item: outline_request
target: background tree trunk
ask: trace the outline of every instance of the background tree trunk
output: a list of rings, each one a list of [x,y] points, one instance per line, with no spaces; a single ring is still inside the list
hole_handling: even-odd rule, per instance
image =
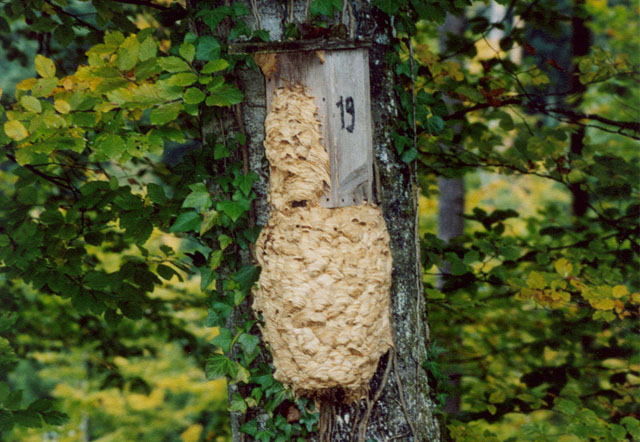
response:
[[[585,17],[580,13],[584,13],[584,0],[576,0],[573,5],[571,47],[571,57],[572,57],[570,86],[571,86],[571,95],[575,97],[572,108],[577,109],[582,101],[582,96],[586,90],[586,86],[581,83],[579,79],[580,72],[577,64],[572,58],[588,55],[591,43],[591,33],[586,24]],[[569,186],[573,197],[572,202],[573,213],[576,217],[580,217],[584,216],[587,210],[589,202],[589,195],[578,182]],[[581,156],[584,146],[585,130],[585,126],[578,126],[575,132],[572,133],[570,139],[570,153],[576,156]]]
[[[360,38],[371,39],[373,43],[370,53],[371,97],[374,133],[374,152],[379,180],[377,198],[384,214],[390,236],[393,259],[392,308],[395,350],[384,356],[372,381],[368,400],[348,406],[338,403],[329,404],[323,412],[332,422],[330,434],[325,433],[325,439],[336,441],[365,440],[403,440],[440,441],[440,430],[434,414],[435,405],[426,370],[420,365],[428,358],[429,335],[418,252],[417,221],[417,188],[415,172],[399,158],[391,140],[392,120],[397,117],[397,103],[393,92],[394,80],[391,67],[385,63],[385,55],[391,48],[391,26],[388,17],[372,6],[372,2],[352,1],[353,15],[356,19],[350,29]],[[242,120],[248,137],[249,167],[260,175],[260,182],[256,185],[258,196],[255,206],[256,221],[263,226],[268,218],[267,191],[268,165],[264,155],[264,120],[266,115],[264,79],[260,73],[250,70],[242,70],[239,81],[247,99],[241,106]],[[256,2],[254,22],[259,18],[264,29],[270,30],[271,41],[281,40],[288,11],[278,2],[264,0]],[[264,422],[266,418],[261,410],[250,410],[251,415],[232,414],[233,441],[245,440],[238,429],[246,419],[254,418]],[[295,5],[294,15],[297,22],[304,22],[305,2],[289,2]],[[231,386],[229,395],[239,387]],[[248,302],[243,308],[249,309]]]

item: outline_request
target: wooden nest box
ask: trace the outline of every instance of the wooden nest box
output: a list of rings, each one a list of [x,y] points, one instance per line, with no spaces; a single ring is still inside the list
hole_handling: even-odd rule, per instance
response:
[[[314,40],[267,43],[253,43],[237,44],[232,47],[233,52],[253,53],[256,62],[265,74],[267,109],[270,109],[275,90],[288,85],[303,85],[307,93],[315,98],[322,134],[322,143],[329,154],[331,183],[322,203],[324,207],[330,208],[354,205],[373,201],[372,189],[374,180],[372,146],[372,124],[370,98],[369,63],[368,52],[371,43],[336,40]]]

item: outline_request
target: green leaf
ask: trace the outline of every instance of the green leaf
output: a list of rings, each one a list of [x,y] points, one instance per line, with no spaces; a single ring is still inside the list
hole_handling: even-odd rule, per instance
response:
[[[229,245],[233,242],[232,238],[225,234],[220,234],[217,238],[220,244],[220,248],[224,251],[228,245]]]
[[[239,175],[234,179],[233,184],[236,188],[240,189],[245,196],[249,196],[254,182],[260,177],[254,172],[250,172],[245,175]]]
[[[196,60],[206,61],[218,58],[220,53],[221,48],[219,43],[214,37],[210,36],[202,36],[198,38],[198,42],[196,52]]]
[[[441,117],[437,116],[432,116],[427,119],[427,129],[430,134],[434,136],[439,135],[443,131],[444,127],[444,122]]]
[[[157,46],[155,42],[152,37],[147,37],[142,43],[139,48],[139,57],[140,61],[146,61],[155,57],[157,53]]]
[[[41,77],[49,79],[50,78],[54,78],[56,71],[55,65],[52,60],[43,56],[39,54],[35,58],[35,67],[36,71]]]
[[[174,75],[168,79],[168,84],[176,86],[188,86],[194,83],[198,80],[198,76],[191,72],[183,72]]]
[[[163,186],[153,183],[147,184],[147,191],[148,195],[152,202],[157,203],[155,204],[163,205],[167,203],[168,199],[165,194]]]
[[[221,264],[222,260],[223,254],[222,250],[215,250],[211,253],[210,262],[210,268],[213,270],[217,269]]]
[[[36,98],[32,96],[28,95],[23,95],[20,100],[21,105],[27,110],[33,112],[38,113],[42,112],[42,107],[40,101]]]
[[[198,104],[202,102],[205,98],[205,93],[201,90],[197,88],[193,87],[187,89],[184,94],[183,99],[185,103],[190,104]]]
[[[211,91],[205,102],[207,106],[230,106],[239,103],[243,101],[244,97],[243,93],[237,88],[233,86],[227,85],[222,85],[221,87]]]
[[[396,0],[377,0],[373,3],[376,6],[387,15],[391,16],[395,15],[398,11],[401,3]]]
[[[238,367],[236,363],[224,355],[214,354],[208,358],[205,368],[205,373],[208,380],[213,380],[225,376],[229,376],[233,379],[238,373]]]
[[[44,398],[40,398],[35,401],[28,406],[28,410],[38,412],[45,412],[50,410],[53,406],[53,401],[50,399]]]
[[[240,427],[240,431],[253,437],[257,436],[258,430],[258,425],[256,420],[250,420],[244,424]]]
[[[248,211],[247,204],[241,202],[235,201],[222,201],[217,203],[216,210],[225,214],[231,218],[234,222],[238,220],[244,213]]]
[[[253,285],[257,281],[259,274],[259,269],[255,266],[251,265],[247,265],[242,267],[238,270],[234,276],[234,282],[238,283],[239,287],[242,291],[247,292]]]
[[[206,266],[200,266],[200,273],[201,278],[200,291],[205,292],[209,287],[216,279],[217,275],[212,269]]]
[[[177,57],[173,56],[163,57],[158,59],[158,64],[166,71],[174,73],[175,72],[181,72],[190,71],[190,66],[183,60]]]
[[[187,42],[183,42],[179,49],[179,55],[190,63],[194,60],[196,49],[194,45],[192,44]]]
[[[261,339],[257,336],[253,335],[244,332],[238,337],[237,341],[247,355],[252,355],[255,351]]]
[[[40,428],[42,425],[42,420],[41,416],[37,412],[29,410],[21,410],[19,411],[15,411],[13,414],[15,421],[18,425],[23,426],[29,428]]]
[[[123,139],[118,135],[110,133],[103,133],[97,137],[94,143],[93,148],[97,153],[102,154],[101,156],[107,159],[115,158],[123,152],[125,148],[125,143]]]
[[[217,336],[213,338],[210,342],[214,345],[220,348],[224,353],[228,353],[231,349],[231,344],[233,340],[233,336],[231,332],[228,328],[220,327],[218,331],[219,332]]]
[[[134,68],[140,58],[138,56],[140,48],[140,43],[136,37],[132,35],[126,38],[124,42],[120,46],[117,53],[118,57],[116,60],[116,65],[120,71],[127,72]]]
[[[218,212],[214,210],[204,212],[203,219],[199,234],[202,236],[214,226],[219,218]]]
[[[59,426],[64,424],[69,421],[69,416],[66,414],[55,410],[51,411],[41,414],[45,422],[50,425]]]
[[[156,270],[159,276],[168,281],[171,280],[174,274],[177,274],[175,270],[171,267],[163,264],[158,264],[157,268]]]
[[[181,107],[179,103],[173,103],[160,106],[152,110],[150,116],[150,120],[151,124],[158,125],[162,125],[167,123],[176,119],[179,114]]]
[[[215,59],[217,60],[212,60],[206,63],[200,72],[204,74],[209,74],[220,71],[227,68],[229,65],[228,61],[221,59]]]
[[[342,4],[341,0],[313,0],[309,10],[312,16],[324,15],[325,16],[331,16],[337,12],[340,11]]]
[[[247,404],[240,394],[236,393],[235,392],[232,396],[231,405],[230,403],[229,410],[231,412],[236,412],[245,413],[247,410]]]
[[[193,231],[198,231],[201,225],[202,221],[200,215],[195,210],[191,210],[186,212],[182,212],[171,227],[169,232],[175,233]]]
[[[201,212],[205,211],[211,207],[212,203],[211,197],[204,183],[198,183],[193,185],[189,186],[192,191],[185,199],[182,205],[182,208],[194,208]]]

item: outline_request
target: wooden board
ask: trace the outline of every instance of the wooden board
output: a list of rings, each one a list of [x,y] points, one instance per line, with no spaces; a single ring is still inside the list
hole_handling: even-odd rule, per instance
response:
[[[322,124],[323,145],[330,155],[331,169],[331,188],[323,202],[324,207],[339,207],[353,205],[372,200],[373,171],[372,134],[368,56],[367,48],[314,51],[281,52],[268,55],[275,64],[266,77],[267,108],[269,108],[275,89],[288,84],[301,84],[305,86],[307,93],[315,97],[319,118]]]

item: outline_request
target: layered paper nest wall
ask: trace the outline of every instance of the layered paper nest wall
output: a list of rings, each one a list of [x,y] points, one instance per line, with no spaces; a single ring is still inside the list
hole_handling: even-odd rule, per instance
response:
[[[365,391],[381,357],[392,345],[390,321],[390,293],[392,261],[387,230],[380,210],[372,204],[329,209],[322,207],[319,202],[329,184],[329,158],[321,143],[320,125],[314,100],[300,86],[277,89],[265,124],[266,132],[265,147],[270,166],[269,194],[271,215],[256,244],[256,257],[262,269],[257,288],[254,292],[254,309],[262,313],[264,321],[263,334],[272,351],[276,370],[273,376],[300,394],[319,393],[339,387],[345,390],[347,398],[355,399]]]

